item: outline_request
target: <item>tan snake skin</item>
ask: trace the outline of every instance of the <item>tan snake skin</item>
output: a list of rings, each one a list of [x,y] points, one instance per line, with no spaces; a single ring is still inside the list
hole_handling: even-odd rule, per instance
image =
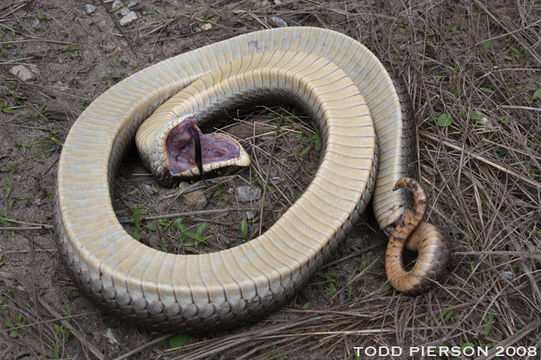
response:
[[[256,318],[285,302],[308,278],[344,235],[365,208],[373,192],[374,208],[380,227],[390,234],[404,217],[409,203],[407,190],[392,191],[394,184],[407,173],[414,147],[413,128],[407,94],[397,92],[392,80],[376,57],[358,42],[340,33],[318,28],[297,27],[273,29],[246,34],[168,59],[134,74],[108,90],[94,101],[80,116],[71,129],[65,142],[59,163],[56,196],[59,249],[70,273],[82,291],[110,311],[155,329],[180,328],[186,331],[226,326]],[[299,105],[317,121],[325,146],[320,168],[303,196],[264,234],[240,246],[214,253],[198,255],[180,255],[164,253],[137,242],[122,228],[113,211],[111,200],[111,183],[124,150],[138,129],[137,140],[142,159],[162,182],[170,182],[163,150],[163,137],[184,116],[193,112],[201,123],[222,108],[234,106],[266,97],[272,97]],[[423,273],[434,279],[443,268],[437,256],[429,255],[425,262],[432,266]],[[376,180],[378,145],[380,154]],[[420,289],[414,283],[414,293]]]

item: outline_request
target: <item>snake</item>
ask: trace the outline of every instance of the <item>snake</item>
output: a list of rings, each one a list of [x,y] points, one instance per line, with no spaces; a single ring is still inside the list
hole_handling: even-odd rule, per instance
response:
[[[177,55],[141,70],[114,85],[99,96],[82,112],[69,131],[59,158],[55,196],[55,212],[58,249],[67,270],[79,289],[107,312],[151,329],[181,329],[188,331],[234,326],[260,318],[289,301],[337,246],[372,200],[374,213],[380,227],[390,238],[386,255],[386,271],[392,286],[406,294],[420,294],[436,283],[443,272],[450,252],[447,237],[441,229],[423,221],[427,198],[420,184],[410,177],[416,152],[415,126],[408,94],[386,70],[377,57],[357,40],[336,31],[312,27],[286,27],[250,32]],[[135,137],[142,160],[163,184],[174,180],[173,161],[167,138],[194,117],[199,126],[208,125],[219,111],[270,99],[302,108],[317,124],[324,144],[318,170],[305,191],[266,232],[241,245],[211,253],[188,255],[166,253],[142,244],[127,233],[115,215],[112,204],[112,184],[124,153]],[[402,257],[404,247],[419,250],[419,255],[412,269],[406,270]],[[193,172],[207,171],[198,163]]]

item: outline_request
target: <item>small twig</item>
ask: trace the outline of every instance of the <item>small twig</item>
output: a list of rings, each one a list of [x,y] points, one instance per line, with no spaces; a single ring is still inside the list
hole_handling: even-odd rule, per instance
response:
[[[6,221],[7,222],[19,224],[24,225],[33,226],[41,228],[49,229],[53,229],[54,227],[53,225],[45,224],[38,223],[28,222],[17,220],[7,218],[0,216],[0,220]]]
[[[503,167],[468,150],[462,148],[458,146],[444,140],[438,138],[423,131],[419,131],[420,135],[431,140],[438,142],[450,148],[455,150],[460,151],[474,159],[479,160],[486,164],[504,172],[521,180],[535,187],[539,190],[541,190],[541,183],[531,179],[525,177],[513,171]]]
[[[6,226],[4,227],[0,227],[0,231],[13,231],[32,230],[42,230],[45,228],[41,227],[23,226]]]
[[[478,42],[473,45],[475,46],[468,48],[470,49],[476,46],[478,46],[490,41],[498,39],[509,36],[527,29],[540,23],[541,23],[541,19],[540,18],[539,20],[527,25],[513,31],[502,34],[486,39],[479,41]]]
[[[261,24],[264,28],[268,29],[270,28],[269,25],[262,21],[257,15],[252,12],[247,13],[255,20]]]
[[[104,360],[105,356],[95,345],[86,340],[85,336],[72,326],[67,320],[63,320],[62,316],[57,312],[48,304],[42,299],[38,296],[37,300],[50,314],[59,319],[63,326],[69,330],[82,344],[82,345],[87,347],[93,355],[97,357],[100,360]]]
[[[15,8],[12,9],[10,6],[12,5],[7,6],[2,9],[3,12],[0,15],[0,17],[2,17],[6,16],[9,11],[12,14],[18,10],[26,6],[26,1],[22,0],[19,4],[17,4]]]
[[[425,24],[423,44],[423,51],[421,65],[420,73],[422,74],[424,72],[424,68],[426,56],[427,42],[429,26],[428,23],[428,11],[429,13],[428,1],[425,6]],[[418,126],[415,126],[416,147],[417,173],[418,178],[421,179],[421,174],[420,147],[419,145],[420,141],[420,130]],[[418,95],[417,109],[421,109],[422,98],[421,93],[424,87],[419,87]],[[417,117],[417,123],[420,123],[421,111],[419,111]]]
[[[321,336],[340,335],[364,335],[375,334],[396,333],[396,328],[387,328],[379,329],[375,329],[365,329],[351,330],[325,331],[320,331],[301,333],[288,333],[272,335],[261,337],[261,339],[268,339],[288,337],[294,338],[295,337]],[[404,330],[414,332],[417,331],[428,330],[428,327],[409,327]]]
[[[361,271],[356,275],[349,281],[331,297],[331,301],[333,299],[351,284],[356,281],[370,269],[375,264],[380,260],[377,258],[368,265]]]
[[[33,297],[37,327],[38,332],[40,341],[40,344],[42,352],[42,356],[45,356],[45,349],[44,345],[40,319],[37,304],[37,295],[35,285],[35,261],[34,242],[34,238],[32,235],[31,240],[31,275],[32,285]]]
[[[115,26],[121,33],[124,38],[127,42],[130,49],[133,52],[137,59],[139,59],[139,56],[134,46],[131,38],[127,36],[126,32],[124,30],[120,24],[120,23],[116,17],[111,11],[111,7],[110,6],[106,6],[104,2],[102,5],[106,11],[110,16],[115,25]]]
[[[191,360],[202,359],[206,359],[217,353],[223,352],[229,349],[240,346],[256,339],[264,339],[274,333],[275,334],[280,331],[286,331],[294,328],[298,328],[303,325],[321,321],[325,318],[325,314],[321,316],[310,317],[297,321],[293,321],[271,327],[265,328],[259,330],[249,331],[237,334],[220,337],[222,338],[213,339],[211,348],[196,349],[196,348],[202,344],[208,344],[210,341],[205,340],[192,344],[181,349],[171,349],[163,351],[166,353],[195,349],[189,354],[185,353],[180,357],[175,357],[175,359]]]
[[[226,209],[217,209],[201,210],[185,212],[159,215],[154,216],[144,217],[145,220],[166,219],[170,218],[185,217],[200,215],[204,215],[220,213],[228,212],[233,211],[246,211],[246,209],[236,208],[228,208]],[[121,223],[133,223],[133,219],[124,219],[119,221]]]
[[[186,188],[176,192],[164,196],[159,199],[163,200],[173,198],[177,200],[180,195],[186,194],[203,189],[207,189],[205,185],[201,182],[198,182],[191,185]],[[214,183],[218,185],[222,185],[232,180],[238,176],[236,174],[231,176],[225,176],[217,178],[210,178],[205,180],[212,185]],[[149,176],[153,176],[151,173]]]
[[[383,242],[379,242],[366,247],[361,250],[355,252],[350,254],[330,263],[326,264],[325,265],[321,267],[321,270],[328,268],[347,260],[353,257],[355,257],[373,250],[380,247],[382,247],[386,244]]]
[[[60,320],[67,320],[85,316],[94,316],[98,314],[98,312],[87,312],[79,314],[75,315],[67,316],[61,318],[57,318],[46,320],[40,320],[40,324],[45,324],[59,321]],[[32,323],[28,323],[24,325],[14,326],[9,328],[1,329],[0,330],[0,331],[9,332],[9,331],[23,329],[35,326],[37,325],[37,321]],[[18,280],[14,277],[9,277],[1,276],[4,274],[0,273],[0,277],[1,277],[13,280]]]
[[[56,158],[43,173],[42,171],[42,175],[44,175],[48,173],[54,166],[59,160],[59,158]]]
[[[488,355],[479,357],[478,360],[488,360],[496,357],[499,349],[508,347],[523,338],[531,332],[538,328],[541,324],[541,320],[537,319],[524,328],[505,339],[492,348]]]
[[[59,44],[64,45],[77,45],[77,44],[70,42],[62,41],[58,40],[42,39],[25,39],[23,40],[16,40],[4,41],[0,42],[0,45],[5,44],[23,43],[30,42],[43,42]]]
[[[507,35],[511,35],[519,44],[523,46],[526,51],[541,65],[541,59],[536,51],[527,45],[524,40],[516,35],[517,31],[508,31]],[[504,25],[480,0],[474,0],[478,7],[480,8],[496,22],[499,26],[505,30],[507,30]],[[518,30],[523,30],[522,28]]]
[[[127,358],[140,352],[151,346],[161,342],[168,339],[171,335],[172,334],[168,334],[157,338],[134,349],[114,359],[116,360],[120,360],[127,359]]]
[[[265,203],[266,192],[268,184],[271,167],[273,163],[272,158],[272,154],[274,153],[275,147],[277,141],[278,133],[280,132],[281,122],[279,117],[277,128],[275,134],[274,139],[270,153],[271,157],[267,169],[263,186],[263,192],[260,203],[259,230],[259,235],[263,234],[262,233],[263,221],[264,203]]]
[[[541,112],[541,108],[537,108],[524,106],[512,105],[498,105],[499,108],[514,109],[526,110],[531,111],[537,111]]]
[[[0,63],[0,65],[6,65],[14,63],[19,63],[23,61],[24,60],[32,59],[32,57],[23,57],[25,58],[14,59],[3,62]]]
[[[531,253],[527,253],[516,251],[459,251],[457,252],[453,252],[453,255],[461,255],[465,256],[472,255],[476,256],[475,255],[479,256],[484,255],[495,255],[510,256],[514,256],[530,258],[537,260],[537,261],[541,261],[541,256],[536,254]]]
[[[160,25],[148,32],[142,35],[141,34],[141,38],[144,38],[154,33],[155,32],[165,30],[167,26],[178,20],[176,18],[172,18],[174,19],[171,19],[161,25]]]

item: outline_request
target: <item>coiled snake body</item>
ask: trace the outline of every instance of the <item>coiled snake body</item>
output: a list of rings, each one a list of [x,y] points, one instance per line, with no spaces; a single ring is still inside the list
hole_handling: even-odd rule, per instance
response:
[[[300,27],[268,30],[246,34],[168,59],[134,74],[102,94],[82,113],[69,132],[59,162],[57,188],[58,245],[70,273],[83,291],[110,311],[155,328],[201,329],[210,326],[226,326],[258,316],[283,303],[302,285],[348,230],[366,206],[373,192],[375,214],[381,228],[390,233],[394,232],[388,247],[395,249],[388,254],[387,271],[393,285],[401,291],[412,293],[424,291],[442,270],[448,253],[444,239],[435,227],[422,222],[413,242],[422,248],[416,266],[407,273],[401,262],[402,241],[423,217],[426,201],[412,180],[401,181],[415,190],[422,209],[407,210],[409,198],[405,190],[391,191],[396,182],[407,174],[414,146],[413,127],[405,94],[397,91],[391,79],[378,59],[358,42],[342,34],[324,29]],[[196,114],[200,123],[219,109],[237,105],[239,97],[245,101],[267,96],[277,97],[301,106],[316,120],[325,143],[324,155],[315,178],[300,199],[264,234],[242,245],[215,253],[196,255],[167,254],[138,243],[119,224],[112,207],[110,185],[123,151],[145,118],[152,114],[136,135],[142,158],[162,181],[170,178],[159,138],[178,124],[179,119],[190,113]]]

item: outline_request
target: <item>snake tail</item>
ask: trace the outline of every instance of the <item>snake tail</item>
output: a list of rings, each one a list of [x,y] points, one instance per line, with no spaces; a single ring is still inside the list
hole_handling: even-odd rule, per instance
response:
[[[440,277],[448,261],[450,250],[448,241],[441,229],[423,220],[427,205],[427,196],[420,183],[410,177],[405,177],[398,180],[393,190],[406,187],[413,193],[414,207],[407,210],[399,221],[390,237],[387,249],[385,266],[387,275],[392,286],[399,291],[411,295],[422,293],[432,286],[434,281]],[[411,270],[407,271],[402,260],[404,248],[418,252],[418,256],[415,264]]]

